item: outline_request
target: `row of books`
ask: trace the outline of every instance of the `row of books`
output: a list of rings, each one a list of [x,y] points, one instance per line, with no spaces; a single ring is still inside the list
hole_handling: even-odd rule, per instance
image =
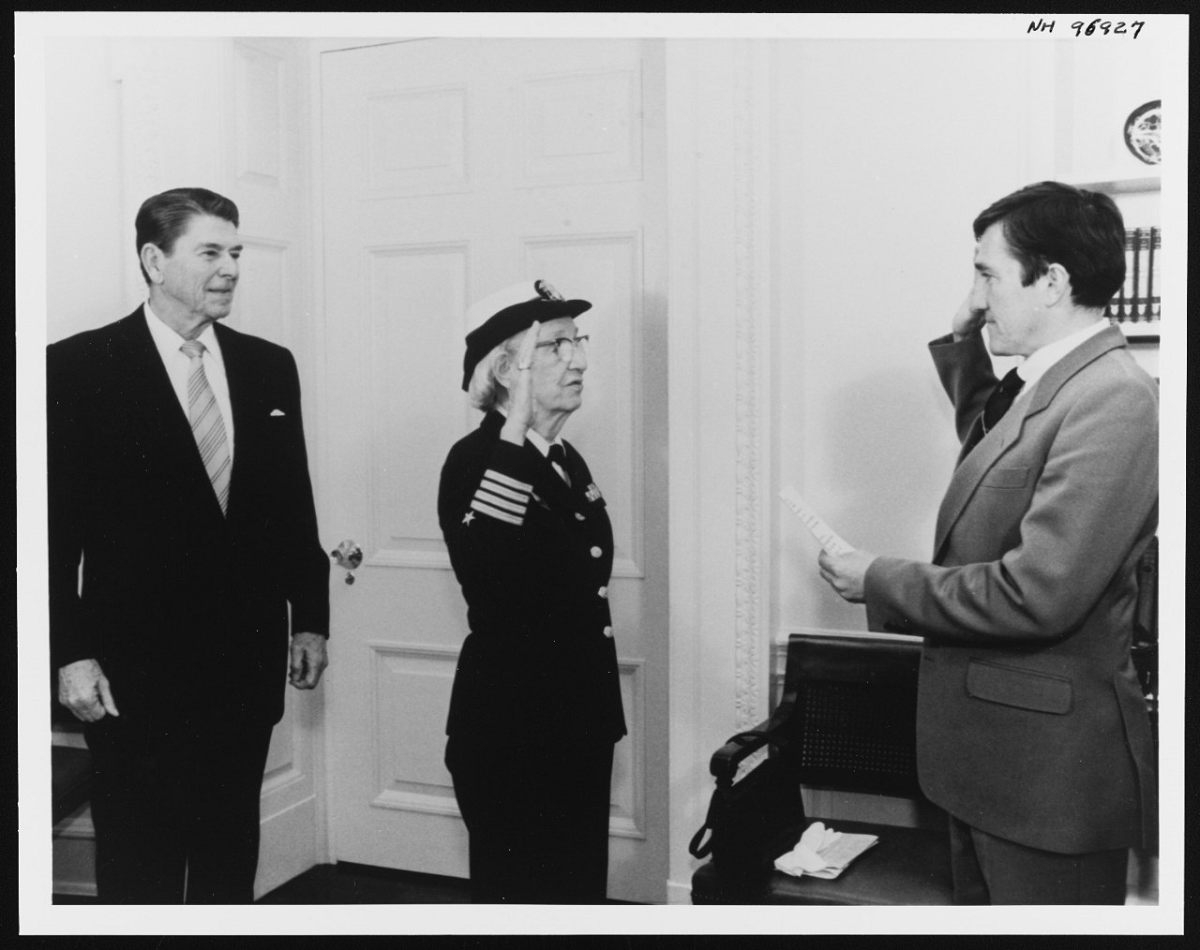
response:
[[[1153,322],[1161,320],[1161,228],[1157,227],[1126,229],[1125,241],[1126,269],[1125,281],[1119,292],[1111,300],[1106,310],[1106,315],[1116,322]]]

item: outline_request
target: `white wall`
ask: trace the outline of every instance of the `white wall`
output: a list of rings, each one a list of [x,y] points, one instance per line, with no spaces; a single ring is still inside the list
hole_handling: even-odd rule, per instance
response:
[[[120,89],[111,72],[111,43],[94,38],[52,37],[46,41],[46,231],[47,235],[46,340],[51,342],[87,328],[101,325],[128,313],[140,300],[130,300],[124,289],[124,272],[136,264],[132,219],[121,216],[121,124]]]
[[[891,41],[792,41],[778,44],[776,89],[779,288],[777,439],[780,483],[793,483],[846,539],[867,551],[928,559],[936,511],[957,455],[952,413],[932,370],[926,343],[949,330],[950,318],[971,286],[974,240],[970,222],[992,200],[1051,173],[1050,155],[1036,148],[1044,115],[1029,107],[1039,83],[1051,79],[1052,60],[1028,45],[997,42]],[[804,629],[866,629],[862,608],[843,603],[816,574],[817,547],[797,518],[776,518],[777,636]]]

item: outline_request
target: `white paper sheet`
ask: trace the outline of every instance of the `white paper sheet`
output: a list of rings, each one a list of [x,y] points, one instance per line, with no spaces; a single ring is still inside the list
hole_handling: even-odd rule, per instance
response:
[[[779,492],[780,498],[791,508],[821,545],[824,550],[833,555],[849,553],[855,549],[837,534],[808,504],[793,486],[788,485]]]

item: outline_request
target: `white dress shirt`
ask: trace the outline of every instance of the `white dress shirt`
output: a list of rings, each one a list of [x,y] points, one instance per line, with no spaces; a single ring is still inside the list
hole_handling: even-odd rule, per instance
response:
[[[191,360],[179,347],[186,341],[158,317],[147,302],[144,307],[147,324],[186,419],[189,415],[188,394],[188,380],[191,370]],[[196,339],[204,345],[205,350],[201,357],[208,382],[213,392],[223,420],[232,464],[234,447],[233,419],[226,375],[222,356],[216,335],[210,322]]]
[[[1037,381],[1056,363],[1084,342],[1110,326],[1110,321],[1106,317],[1089,326],[1041,348],[1028,356],[1017,368],[1017,374],[1024,382],[1023,388],[1014,403],[1019,401],[1033,390]]]

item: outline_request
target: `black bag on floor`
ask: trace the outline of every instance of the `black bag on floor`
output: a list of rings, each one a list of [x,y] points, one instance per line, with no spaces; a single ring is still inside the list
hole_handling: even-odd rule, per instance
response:
[[[736,782],[725,784],[719,781],[712,795],[705,823],[694,835],[689,845],[689,853],[698,859],[712,855],[713,866],[728,897],[742,899],[764,889],[773,870],[775,858],[792,849],[799,840],[806,823],[799,787],[791,788],[778,774],[778,760],[768,757]],[[748,744],[764,737],[761,731],[749,731],[732,736],[728,743]]]

